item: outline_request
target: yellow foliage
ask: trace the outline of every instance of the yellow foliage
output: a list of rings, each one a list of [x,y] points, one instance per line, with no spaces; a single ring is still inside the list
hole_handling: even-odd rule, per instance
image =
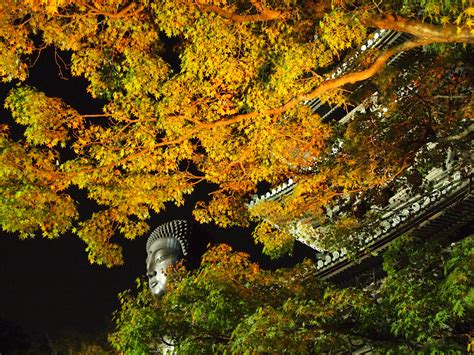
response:
[[[350,129],[345,133],[337,132],[301,103],[322,87],[318,96],[324,103],[347,105],[346,91],[336,84],[326,91],[327,74],[349,49],[361,43],[367,30],[360,19],[368,14],[367,6],[348,6],[346,1],[336,1],[334,8],[310,1],[259,2],[210,0],[196,1],[31,0],[23,1],[6,0],[0,3],[0,77],[2,81],[18,83],[4,102],[16,122],[25,128],[23,138],[12,140],[3,128],[0,174],[2,229],[31,235],[38,230],[48,237],[59,235],[72,228],[86,242],[91,261],[111,265],[122,262],[119,248],[108,241],[117,232],[131,239],[147,232],[146,221],[152,213],[162,211],[168,201],[181,206],[197,184],[205,181],[215,187],[209,201],[197,203],[193,216],[201,222],[214,222],[221,226],[246,225],[257,215],[270,217],[256,232],[256,239],[264,243],[267,250],[289,250],[288,228],[272,229],[270,221],[286,221],[309,214],[322,218],[322,209],[338,195],[381,185],[398,171],[400,160],[396,154],[385,157]],[[28,68],[46,47],[72,54],[66,68],[74,75],[88,80],[87,92],[105,104],[101,113],[80,113],[62,100],[21,85],[28,75]],[[292,196],[258,211],[248,211],[246,203],[261,183],[276,184],[291,177],[299,182]],[[101,210],[90,219],[77,224],[76,207],[67,189],[72,186],[83,189]],[[315,171],[315,163],[328,154],[335,134],[346,142],[347,151],[321,163]],[[455,12],[461,29],[471,26],[472,7]]]

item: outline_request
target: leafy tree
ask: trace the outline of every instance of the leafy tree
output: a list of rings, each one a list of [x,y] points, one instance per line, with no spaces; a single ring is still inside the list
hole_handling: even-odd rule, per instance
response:
[[[446,248],[437,240],[429,241],[405,235],[395,242],[384,256],[386,276],[381,282],[341,289],[313,277],[314,265],[308,261],[289,269],[270,271],[260,269],[257,264],[251,263],[245,254],[232,252],[228,246],[221,245],[209,250],[204,256],[202,265],[197,271],[188,271],[181,267],[170,272],[171,283],[167,293],[160,300],[153,299],[146,284],[139,284],[137,297],[128,291],[121,294],[121,308],[115,313],[116,331],[108,337],[116,350],[128,353],[153,351],[163,346],[163,342],[174,345],[178,353],[241,352],[273,352],[308,353],[349,352],[367,345],[375,350],[400,352],[464,350],[471,330],[470,325],[474,310],[473,295],[473,277],[474,237],[468,237],[461,242]]]
[[[377,5],[371,1],[257,1],[155,1],[65,0],[23,1],[7,0],[0,3],[0,76],[2,81],[17,83],[4,102],[17,124],[25,127],[23,138],[14,140],[5,125],[0,129],[0,221],[2,229],[26,237],[39,231],[52,239],[70,229],[86,242],[90,261],[110,266],[122,263],[120,248],[109,240],[117,231],[130,240],[148,231],[147,221],[151,211],[160,212],[169,201],[180,205],[199,183],[206,182],[216,187],[211,199],[197,203],[194,215],[201,222],[215,221],[220,226],[247,225],[252,217],[244,204],[262,182],[273,184],[290,177],[300,181],[298,189],[285,210],[296,214],[303,209],[321,215],[321,208],[342,193],[383,186],[407,165],[397,150],[391,155],[376,154],[362,140],[378,137],[367,133],[367,126],[383,129],[376,117],[357,123],[365,129],[340,132],[301,103],[319,96],[325,102],[351,104],[360,99],[346,94],[351,85],[371,78],[379,87],[395,76],[382,71],[389,59],[400,52],[434,44],[438,53],[444,49],[447,56],[471,49],[473,8],[463,1],[387,1]],[[71,74],[88,80],[88,94],[105,102],[102,112],[82,114],[59,98],[50,97],[22,83],[28,78],[28,69],[46,46],[71,57],[67,65]],[[403,44],[382,52],[368,51],[354,71],[335,78],[329,75],[335,64],[345,58],[353,47],[360,44],[372,29],[390,29],[409,33],[413,38]],[[81,188],[101,207],[89,220],[79,220],[76,205],[70,195],[71,186]],[[315,160],[330,156],[331,144],[337,136],[350,141],[349,150],[315,172],[308,170]],[[396,120],[389,125],[395,130],[403,126],[403,132],[418,132],[414,140],[424,136],[417,120],[408,115],[404,123]],[[255,238],[268,241],[267,251],[275,250],[271,240],[277,240],[277,249],[288,250],[288,234],[272,239],[263,233],[269,229],[262,225]],[[472,99],[470,95],[461,99],[444,99],[462,113]],[[433,93],[431,83],[420,80],[420,92]],[[387,152],[394,148],[388,137],[379,144]],[[451,125],[444,114],[439,126],[441,130]],[[460,96],[461,84],[454,80],[456,96]],[[168,49],[171,37],[176,44],[170,53]]]
[[[467,320],[472,318],[474,310],[473,295],[473,237],[471,236],[457,245],[445,249],[437,242],[417,239],[410,237],[401,238],[386,255],[384,267],[388,274],[388,278],[383,286],[383,293],[387,295],[382,302],[382,306],[385,310],[387,318],[391,320],[390,325],[391,332],[409,340],[414,346],[415,342],[427,343],[439,347],[446,346],[458,342],[460,345],[468,340],[463,335],[469,334],[472,330]]]

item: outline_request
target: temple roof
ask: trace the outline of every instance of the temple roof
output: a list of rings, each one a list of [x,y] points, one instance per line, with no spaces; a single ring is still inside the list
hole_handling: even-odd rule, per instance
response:
[[[474,220],[474,205],[472,187],[472,169],[455,165],[451,152],[447,152],[447,159],[444,165],[433,168],[424,178],[423,189],[413,194],[409,188],[400,188],[384,207],[373,206],[370,208],[378,214],[376,220],[362,221],[365,226],[364,232],[358,232],[351,236],[360,247],[355,261],[348,257],[348,252],[345,248],[327,253],[319,247],[317,233],[300,233],[294,227],[291,232],[297,240],[319,251],[317,263],[317,276],[328,280],[341,273],[360,269],[360,263],[375,261],[373,255],[382,251],[395,239],[401,235],[408,232],[427,237],[437,233],[451,234]],[[365,42],[327,76],[326,80],[335,78],[353,70],[357,64],[357,58],[365,51],[371,48],[384,49],[397,45],[408,39],[407,35],[392,31],[379,30],[372,33]],[[377,100],[377,91],[370,97],[357,106],[349,109],[327,105],[318,98],[304,103],[321,116],[324,121],[339,125],[345,125],[358,112],[362,112]],[[247,206],[251,209],[264,201],[281,201],[292,194],[298,183],[291,178],[263,194],[253,196]],[[309,223],[316,229],[325,228],[307,216],[300,220]],[[339,142],[335,141],[330,149],[335,155],[341,149]],[[400,53],[390,61],[389,65],[393,65],[405,53]],[[338,206],[328,209],[330,214],[338,215]],[[310,170],[317,171],[318,160]],[[407,92],[402,95],[412,95],[411,89],[407,88]],[[357,90],[366,83],[361,83],[353,90]]]

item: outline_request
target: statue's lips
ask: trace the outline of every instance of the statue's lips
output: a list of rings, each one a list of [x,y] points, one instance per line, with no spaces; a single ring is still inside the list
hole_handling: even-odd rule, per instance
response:
[[[158,281],[155,281],[150,284],[151,288],[153,288],[158,285]]]

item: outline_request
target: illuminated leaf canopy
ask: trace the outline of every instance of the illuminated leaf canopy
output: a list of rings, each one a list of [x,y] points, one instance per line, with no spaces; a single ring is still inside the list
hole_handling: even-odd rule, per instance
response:
[[[356,103],[347,86],[370,78],[391,79],[382,72],[388,60],[398,52],[431,44],[445,45],[445,55],[470,50],[473,9],[463,2],[415,1],[404,4],[395,1],[377,5],[370,1],[162,1],[62,0],[22,1],[7,0],[0,3],[0,79],[6,83],[17,83],[3,103],[17,123],[25,128],[23,139],[13,139],[4,124],[0,131],[0,179],[1,195],[0,222],[4,230],[27,236],[39,231],[46,237],[55,237],[71,229],[87,243],[90,261],[111,266],[122,262],[120,248],[109,241],[116,231],[130,240],[149,231],[147,221],[151,211],[160,212],[169,201],[181,205],[198,183],[208,182],[217,188],[209,201],[200,201],[193,212],[199,222],[213,221],[221,226],[247,225],[251,218],[245,205],[260,183],[274,184],[291,177],[301,182],[293,202],[289,201],[285,211],[297,214],[303,208],[316,214],[341,191],[354,191],[382,185],[391,179],[405,164],[399,153],[384,155],[381,145],[389,150],[393,147],[384,140],[370,152],[364,151],[365,145],[352,148],[352,157],[343,154],[316,173],[307,173],[316,159],[323,159],[332,140],[341,134],[356,142],[361,140],[361,131],[353,130],[341,133],[301,103],[316,96],[335,104],[352,105]],[[67,65],[72,75],[88,79],[87,92],[94,98],[104,100],[103,112],[82,114],[59,98],[51,97],[23,84],[36,57],[48,47],[71,58]],[[413,38],[403,45],[383,53],[372,51],[362,58],[356,71],[331,80],[326,75],[376,27],[408,32]],[[101,207],[89,220],[79,220],[77,208],[70,195],[70,186],[82,189]],[[439,126],[458,120],[460,115],[449,115]],[[462,111],[469,99],[455,101],[454,106]],[[440,59],[432,65],[440,70],[444,67]],[[267,240],[272,250],[271,239],[261,235],[256,239]],[[459,84],[448,95],[458,93]],[[284,238],[273,239],[281,246]],[[390,85],[382,81],[373,85]]]

